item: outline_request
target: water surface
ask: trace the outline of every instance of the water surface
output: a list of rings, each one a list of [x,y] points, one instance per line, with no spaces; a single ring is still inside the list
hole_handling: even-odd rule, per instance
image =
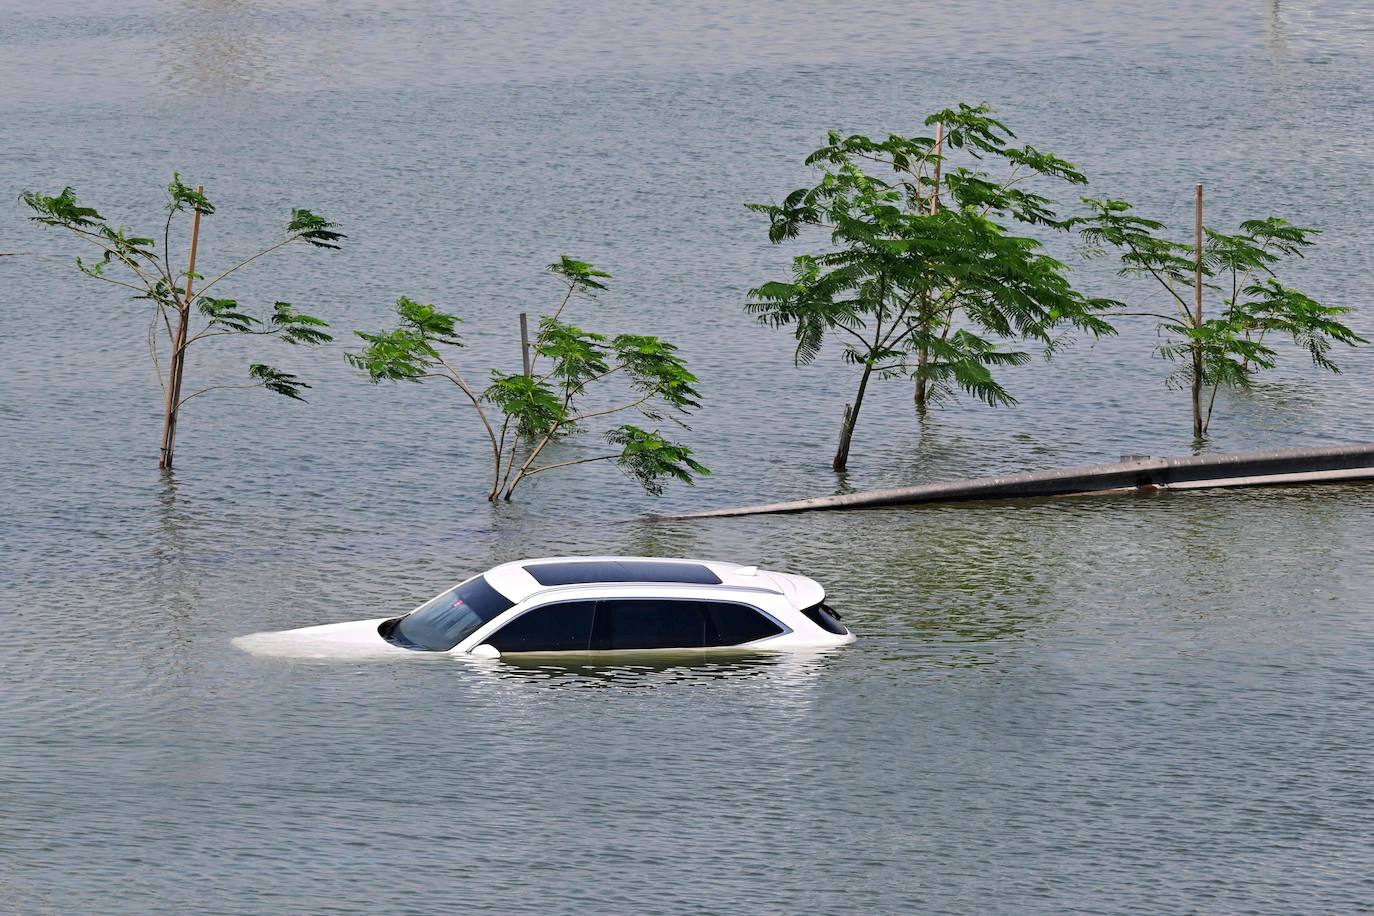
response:
[[[989,100],[1029,142],[1074,159],[1102,190],[1184,225],[1200,180],[1216,226],[1272,212],[1325,229],[1317,252],[1287,277],[1322,299],[1356,306],[1355,327],[1374,337],[1368,271],[1374,18],[1358,3],[944,4],[601,4],[145,2],[15,5],[0,16],[0,187],[78,190],[114,218],[146,226],[172,169],[207,187],[218,205],[200,249],[211,268],[272,235],[285,208],[306,204],[343,222],[351,243],[343,253],[291,252],[232,289],[246,303],[286,298],[349,329],[381,327],[397,294],[440,303],[468,317],[466,365],[517,364],[516,314],[553,303],[543,266],[564,251],[612,271],[613,290],[575,316],[592,328],[656,332],[683,345],[708,399],[689,437],[716,475],[652,501],[606,467],[532,481],[516,505],[488,507],[481,442],[449,391],[362,385],[332,347],[276,359],[314,384],[308,406],[255,397],[200,398],[184,417],[174,478],[156,474],[157,390],[144,359],[140,308],[73,274],[68,244],[25,224],[17,203],[0,212],[0,340],[0,909],[21,913],[277,912],[1349,912],[1374,905],[1370,685],[1374,487],[1202,493],[653,524],[643,514],[1113,459],[1122,453],[1183,454],[1190,448],[1186,399],[1164,387],[1148,324],[1015,373],[1015,410],[955,404],[918,424],[905,385],[882,385],[866,406],[849,477],[837,481],[827,463],[852,376],[835,357],[795,371],[787,338],[754,326],[739,310],[746,289],[787,270],[741,202],[783,194],[806,178],[799,159],[831,128],[884,132],[957,100]],[[832,655],[612,666],[261,660],[233,648],[235,635],[402,611],[482,567],[525,556],[590,552],[706,556],[814,575],[863,639]],[[1342,377],[1314,379],[1295,357],[1254,392],[1219,402],[1216,449],[1373,439],[1374,355],[1349,354]],[[205,350],[195,382],[240,373],[246,353]],[[1099,263],[1080,275],[1094,293],[1142,296]]]

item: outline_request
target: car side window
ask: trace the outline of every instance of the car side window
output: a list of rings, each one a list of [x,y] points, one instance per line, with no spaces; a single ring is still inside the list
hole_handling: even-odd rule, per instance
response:
[[[696,649],[706,645],[706,619],[701,608],[702,602],[668,599],[615,599],[599,602],[593,646],[599,649],[659,649],[663,648]]]
[[[706,646],[724,646],[737,645],[777,635],[783,632],[783,628],[754,608],[743,604],[720,602],[702,602],[701,606],[706,620]]]
[[[534,608],[512,621],[485,641],[503,653],[569,651],[586,651],[590,647],[593,624],[596,613],[596,601],[579,601],[555,603]]]

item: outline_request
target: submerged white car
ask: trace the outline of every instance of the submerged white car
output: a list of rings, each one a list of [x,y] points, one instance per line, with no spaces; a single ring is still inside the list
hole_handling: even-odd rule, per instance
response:
[[[403,616],[310,627],[270,635],[326,653],[331,647],[346,651],[440,652],[491,658],[510,653],[583,652],[617,650],[697,650],[726,648],[767,651],[821,648],[851,643],[855,638],[826,603],[823,588],[812,579],[733,564],[688,560],[624,557],[534,559],[504,564],[463,582]]]

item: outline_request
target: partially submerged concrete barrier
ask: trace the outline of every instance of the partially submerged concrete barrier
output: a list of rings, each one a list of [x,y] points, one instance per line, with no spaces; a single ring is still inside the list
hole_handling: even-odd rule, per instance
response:
[[[1174,458],[1135,457],[1116,463],[1018,474],[811,498],[763,505],[689,513],[664,518],[683,519],[864,508],[963,501],[1083,495],[1154,489],[1191,489],[1326,482],[1374,479],[1374,442],[1351,445],[1288,449]]]

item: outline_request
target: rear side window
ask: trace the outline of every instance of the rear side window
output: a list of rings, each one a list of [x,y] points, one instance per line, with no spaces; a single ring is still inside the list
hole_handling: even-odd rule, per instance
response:
[[[849,631],[840,621],[840,614],[823,602],[804,609],[802,613],[823,629],[837,635],[846,635]]]
[[[598,649],[654,649],[669,648],[692,649],[706,646],[706,619],[702,612],[701,602],[660,599],[639,600],[624,599],[599,602],[593,646]]]
[[[596,606],[594,601],[580,602],[564,602],[538,607],[520,616],[485,641],[503,653],[528,652],[587,651],[590,645]]]
[[[736,645],[777,635],[783,632],[783,628],[752,607],[740,604],[720,602],[700,602],[706,622],[706,646],[725,646]]]

